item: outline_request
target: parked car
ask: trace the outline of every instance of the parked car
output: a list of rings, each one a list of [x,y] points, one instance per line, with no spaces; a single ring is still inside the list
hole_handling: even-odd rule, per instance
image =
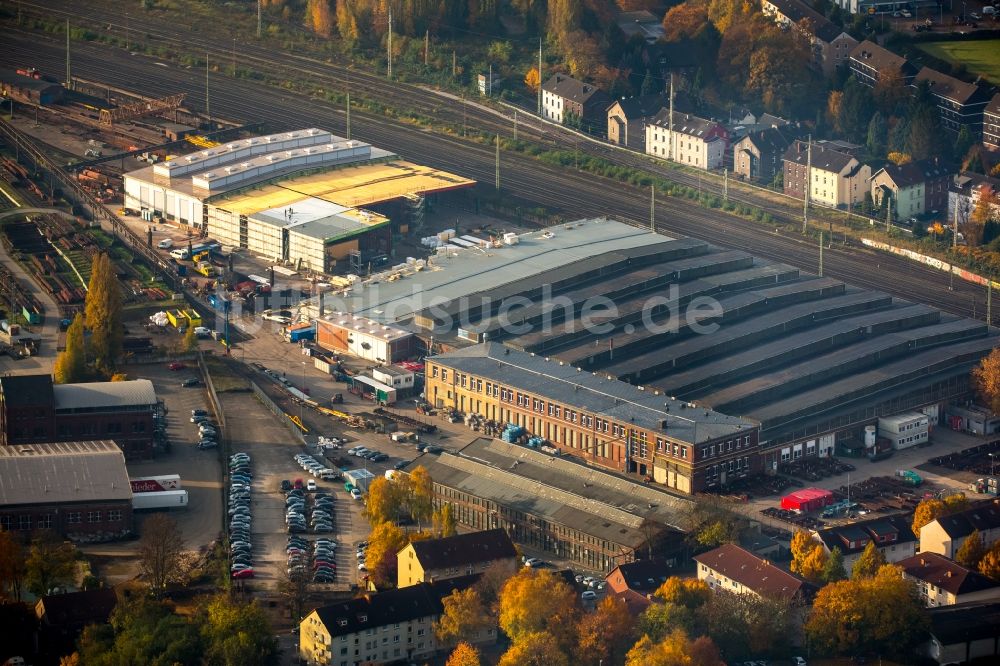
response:
[[[316,491],[317,489],[317,485],[315,480],[309,479],[306,484],[306,489],[309,491]]]
[[[531,557],[524,560],[524,565],[529,568],[535,568],[541,566],[542,560],[538,558]]]
[[[177,371],[182,370],[187,368],[186,364],[182,362],[175,362],[168,363],[167,369],[173,371]]]
[[[197,378],[188,378],[183,380],[181,384],[182,388],[196,387],[201,385],[201,380]]]
[[[232,578],[237,579],[252,579],[254,576],[254,570],[251,568],[247,568],[232,573]]]
[[[595,600],[597,597],[597,593],[591,590],[586,590],[581,594],[581,598],[586,601],[587,600]]]
[[[282,492],[286,492],[292,488],[291,481],[285,479],[280,481],[280,489]]]
[[[352,489],[350,494],[354,500],[361,500],[362,496],[362,495],[361,491],[356,488],[355,488],[353,489]]]

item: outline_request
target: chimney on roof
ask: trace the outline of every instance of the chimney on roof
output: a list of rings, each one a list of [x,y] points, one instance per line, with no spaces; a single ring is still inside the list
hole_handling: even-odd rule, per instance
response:
[[[951,578],[952,576],[952,572],[951,570],[947,570],[945,575],[947,576],[945,577]]]
[[[560,83],[562,81],[562,77],[561,76],[557,74],[555,78],[556,78],[556,83]]]
[[[582,90],[583,94],[587,94],[589,92],[590,88],[588,85],[583,85]]]

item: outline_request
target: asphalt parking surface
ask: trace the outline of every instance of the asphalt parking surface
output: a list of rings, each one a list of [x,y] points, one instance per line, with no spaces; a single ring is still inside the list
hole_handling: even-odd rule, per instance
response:
[[[171,443],[170,453],[158,453],[153,461],[127,464],[130,477],[153,476],[163,474],[180,474],[183,488],[189,491],[189,504],[187,509],[172,510],[169,514],[177,522],[187,548],[195,551],[220,537],[222,530],[221,467],[215,450],[201,451],[196,446],[198,439],[197,427],[190,422],[191,409],[210,409],[205,387],[181,388],[181,381],[187,377],[198,376],[197,368],[174,371],[167,370],[166,364],[147,364],[126,367],[129,378],[145,378],[153,381],[157,397],[163,401],[166,409],[167,432]],[[141,521],[148,513],[137,514],[137,532],[142,535]]]

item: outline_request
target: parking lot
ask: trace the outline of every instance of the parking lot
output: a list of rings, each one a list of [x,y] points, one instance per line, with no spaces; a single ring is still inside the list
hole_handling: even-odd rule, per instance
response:
[[[284,425],[249,393],[223,393],[219,399],[226,414],[232,451],[247,452],[251,457],[253,474],[251,507],[255,580],[258,584],[272,589],[286,576],[287,560],[285,549],[288,537],[285,521],[285,495],[280,489],[281,481],[301,479],[304,483],[313,478],[296,463],[294,456],[305,451]],[[358,580],[353,545],[367,538],[368,526],[361,514],[362,504],[352,500],[344,490],[342,482],[316,480],[319,490],[328,492],[334,497],[333,522],[334,532],[322,535],[341,544],[336,554],[337,573],[335,583],[328,585],[317,585],[317,589],[347,589]],[[306,533],[306,538],[313,541],[317,535]],[[306,504],[312,506],[311,499]]]
[[[222,529],[221,492],[222,485],[220,465],[215,450],[204,451],[196,449],[197,429],[190,421],[191,409],[209,409],[209,404],[204,387],[184,388],[180,385],[183,379],[197,375],[197,370],[169,371],[165,364],[150,364],[127,367],[129,377],[142,377],[152,380],[158,398],[163,400],[166,412],[167,432],[172,446],[169,453],[158,452],[154,461],[127,464],[130,477],[152,476],[163,474],[179,474],[182,480],[182,487],[188,490],[189,504],[186,510],[175,510],[169,513],[177,522],[187,548],[194,550],[209,544],[220,536]],[[141,535],[143,514],[137,514],[137,531]]]

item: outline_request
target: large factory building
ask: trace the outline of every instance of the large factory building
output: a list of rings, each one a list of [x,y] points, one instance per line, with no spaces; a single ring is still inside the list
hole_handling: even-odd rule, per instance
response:
[[[475,181],[404,161],[394,154],[360,141],[345,139],[314,127],[235,141],[162,162],[125,175],[125,206],[152,216],[178,222],[217,238],[226,248],[244,248],[261,257],[301,269],[325,273],[332,273],[338,261],[354,260],[360,266],[391,253],[392,231],[405,232],[411,218],[418,219],[426,196],[472,186]]]

